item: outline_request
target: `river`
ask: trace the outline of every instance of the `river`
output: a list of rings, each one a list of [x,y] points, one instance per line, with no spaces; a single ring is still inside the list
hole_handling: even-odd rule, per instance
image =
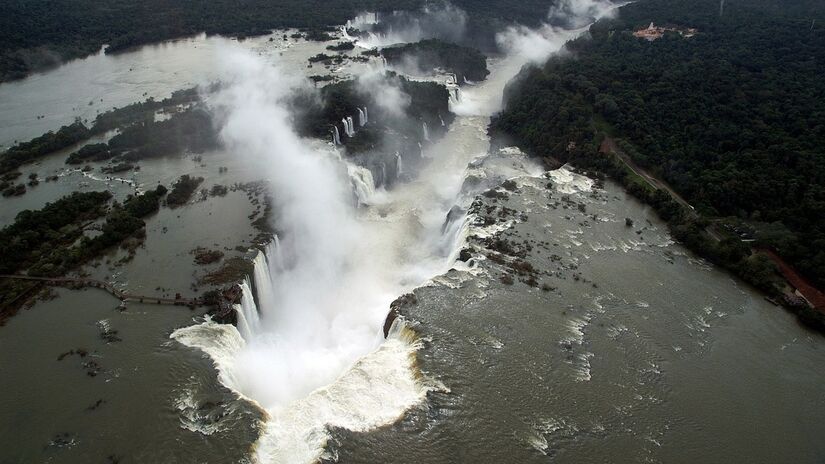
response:
[[[759,294],[675,244],[656,215],[608,181],[603,187],[565,168],[545,175],[514,148],[491,153],[485,127],[500,104],[504,86],[531,56],[515,51],[492,61],[489,80],[463,89],[463,99],[452,106],[458,116],[442,139],[425,148],[430,161],[416,177],[389,190],[372,192],[369,203],[342,220],[364,235],[343,253],[343,282],[322,296],[350,299],[327,308],[353,336],[366,337],[321,377],[308,377],[300,365],[287,376],[265,376],[264,386],[310,379],[307,387],[273,399],[261,385],[227,378],[239,361],[232,349],[204,342],[244,340],[236,329],[211,325],[186,309],[131,304],[122,312],[116,299],[95,290],[56,290],[57,298],[36,303],[0,328],[0,411],[0,462],[252,462],[296,462],[283,456],[343,462],[451,463],[460,462],[823,462],[822,418],[825,413],[825,347],[822,336],[805,330],[791,314],[764,301]],[[226,40],[198,37],[113,56],[94,56],[19,82],[0,85],[0,144],[27,138],[98,111],[216,79]],[[147,220],[147,240],[132,260],[118,265],[124,251],[115,251],[88,270],[93,276],[113,279],[133,291],[183,290],[184,296],[197,294],[196,277],[203,273],[187,251],[203,245],[246,257],[254,232],[246,217],[256,209],[242,190],[173,210],[165,208]],[[143,188],[189,173],[206,177],[205,185],[254,181],[279,175],[229,150],[202,155],[142,162],[134,183]],[[279,41],[279,35],[249,40],[239,45],[262,63],[297,74],[313,73],[303,63],[324,45]],[[72,179],[40,186],[18,199],[2,199],[5,224],[20,209],[37,207],[75,188],[93,188],[96,181],[68,172]],[[491,237],[511,242],[537,271],[538,287],[501,278],[509,268],[489,258]],[[383,343],[379,334],[390,301],[413,289],[417,302],[405,307],[406,329]],[[62,172],[63,156],[52,156],[31,169],[44,173]],[[515,191],[476,197],[507,178],[515,179]],[[447,218],[454,205],[470,209],[465,228]],[[547,54],[570,34],[544,31]],[[272,351],[254,351],[260,370],[273,369]],[[454,262],[458,249],[466,246],[473,259],[468,263]],[[314,325],[325,344],[340,333]],[[113,183],[119,199],[134,187]],[[117,330],[118,343],[100,337],[106,330]],[[315,144],[312,153],[332,153],[332,146]],[[258,312],[267,315],[259,292]],[[259,258],[257,271],[271,267]],[[288,177],[273,184],[288,188]],[[270,261],[280,252],[271,246]],[[302,347],[317,348],[302,338]]]

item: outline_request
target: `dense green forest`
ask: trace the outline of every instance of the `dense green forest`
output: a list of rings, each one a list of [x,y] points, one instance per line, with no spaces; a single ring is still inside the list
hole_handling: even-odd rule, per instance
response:
[[[727,0],[721,13],[719,0],[643,0],[622,8],[617,19],[603,20],[591,27],[590,35],[568,43],[569,54],[552,58],[541,68],[526,68],[506,92],[506,109],[494,120],[490,130],[501,139],[515,142],[535,156],[550,156],[615,173],[621,170],[597,150],[605,134],[621,140],[620,146],[635,162],[666,181],[701,213],[684,212],[661,191],[647,192],[637,186],[635,193],[653,204],[671,224],[674,234],[700,253],[737,271],[756,284],[765,283],[764,263],[754,263],[749,250],[762,246],[773,248],[821,287],[825,287],[825,28],[825,1]],[[634,37],[631,32],[652,23],[666,27],[699,29],[693,38],[670,32],[654,42]],[[713,224],[727,234],[720,244],[706,238],[706,227]],[[636,185],[630,178],[624,185]]]
[[[314,28],[342,24],[362,11],[414,10],[423,6],[426,0],[351,0],[343,2],[332,2],[321,0],[249,0],[241,3],[225,0],[144,0],[137,2],[122,0],[93,1],[89,0],[7,0],[0,3],[0,82],[24,77],[34,71],[45,69],[64,61],[98,52],[105,43],[109,45],[107,52],[112,53],[135,46],[200,33],[229,35],[242,37],[269,33],[272,29],[288,27]],[[518,2],[507,0],[454,0],[454,4],[470,13],[474,24],[470,31],[483,31],[489,42],[494,43],[492,33],[504,22],[516,21],[533,25],[546,16],[550,2],[543,0],[525,0]]]
[[[431,39],[413,43],[383,48],[380,52],[390,64],[402,64],[407,60],[413,62],[423,69],[439,68],[455,74],[459,83],[464,82],[464,78],[471,81],[480,81],[485,79],[489,73],[486,63],[486,56],[475,49],[445,42],[435,39]]]

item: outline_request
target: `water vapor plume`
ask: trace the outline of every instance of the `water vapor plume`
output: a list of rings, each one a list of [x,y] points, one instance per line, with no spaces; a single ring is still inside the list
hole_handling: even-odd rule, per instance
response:
[[[396,44],[417,42],[422,40],[435,38],[452,42],[458,42],[464,37],[467,26],[468,16],[462,9],[458,8],[447,2],[427,5],[418,11],[399,11],[380,16],[378,22],[357,21],[364,30],[361,38],[356,42],[359,46],[367,48],[378,48]]]
[[[318,462],[327,438],[327,424],[363,431],[395,419],[427,393],[414,371],[411,354],[417,349],[414,335],[399,322],[385,342],[382,330],[390,303],[406,290],[403,276],[410,272],[399,264],[400,251],[406,248],[399,232],[411,230],[411,222],[395,228],[369,227],[353,200],[354,189],[367,197],[375,189],[370,175],[363,168],[348,163],[330,142],[300,138],[294,129],[289,103],[296,92],[306,90],[306,80],[282,71],[239,47],[229,46],[220,52],[224,85],[211,100],[226,149],[255,167],[271,185],[278,236],[254,261],[254,274],[243,286],[243,301],[238,307],[238,328],[210,322],[177,330],[172,337],[187,345],[204,350],[215,362],[222,383],[266,410],[264,430],[256,446],[257,461],[285,463]],[[386,111],[403,111],[409,100],[376,74],[366,74],[362,84],[380,92],[375,100]]]
[[[548,18],[551,24],[557,25],[561,25],[567,28],[579,28],[587,25],[596,20],[606,17],[610,17],[615,14],[617,4],[610,0],[563,0],[549,9]]]
[[[356,82],[356,87],[360,93],[370,96],[382,113],[395,117],[403,117],[410,104],[410,97],[389,79],[383,69],[376,67],[372,67],[357,77]]]
[[[342,273],[349,264],[349,248],[358,242],[360,234],[350,197],[350,186],[346,172],[334,151],[300,138],[291,127],[291,118],[284,101],[296,84],[246,52],[234,50],[224,52],[223,62],[227,63],[227,84],[215,99],[215,105],[223,120],[221,136],[228,150],[246,158],[260,168],[272,184],[279,231],[283,230],[277,257],[279,273],[271,276],[274,291],[264,300],[259,293],[259,304],[267,306],[261,316],[262,336],[248,341],[248,346],[259,345],[241,354],[246,359],[235,364],[235,377],[242,392],[268,408],[287,403],[334,379],[345,366],[335,353],[358,351],[366,347],[336,346],[336,336],[318,337],[319,332],[359,330],[357,326],[336,326],[334,305],[329,299],[338,287]]]

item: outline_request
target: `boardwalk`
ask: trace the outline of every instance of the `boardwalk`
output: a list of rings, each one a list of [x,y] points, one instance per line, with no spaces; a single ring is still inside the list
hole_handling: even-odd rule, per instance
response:
[[[204,305],[203,301],[199,299],[176,298],[172,299],[153,296],[137,295],[120,291],[110,284],[106,282],[92,279],[63,277],[39,277],[20,275],[0,275],[1,278],[31,281],[39,282],[46,285],[61,286],[75,286],[99,288],[106,291],[122,301],[131,301],[150,304],[184,306],[195,307]]]

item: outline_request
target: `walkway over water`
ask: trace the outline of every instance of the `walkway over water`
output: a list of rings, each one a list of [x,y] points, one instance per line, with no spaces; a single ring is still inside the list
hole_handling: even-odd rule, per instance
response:
[[[67,286],[90,287],[103,289],[117,298],[122,301],[133,301],[141,303],[164,305],[186,306],[193,307],[207,305],[200,299],[196,298],[192,299],[186,298],[167,298],[152,296],[138,295],[125,292],[119,290],[109,283],[99,280],[83,278],[57,277],[40,277],[20,275],[0,275],[0,278],[23,280],[39,282],[46,285],[59,286]]]

